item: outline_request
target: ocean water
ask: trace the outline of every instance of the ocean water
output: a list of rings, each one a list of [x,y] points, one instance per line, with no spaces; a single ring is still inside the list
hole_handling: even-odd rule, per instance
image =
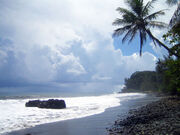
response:
[[[71,97],[57,97],[59,96],[47,98],[43,97],[37,98],[42,100],[46,100],[52,98],[57,99],[61,99],[65,100],[67,108],[65,109],[58,109],[60,110],[52,109],[42,109],[34,107],[33,108],[29,108],[25,107],[25,103],[30,100],[34,99],[38,99],[36,98],[30,97],[18,97],[11,99],[1,99],[0,102],[0,135],[4,135],[16,130],[32,127],[41,124],[72,119],[80,118],[97,114],[102,113],[108,108],[115,107],[121,105],[121,102],[126,100],[133,99],[143,98],[147,95],[143,94],[137,93],[123,93],[119,94],[117,93],[113,93],[115,94],[110,94],[98,96],[93,96]]]

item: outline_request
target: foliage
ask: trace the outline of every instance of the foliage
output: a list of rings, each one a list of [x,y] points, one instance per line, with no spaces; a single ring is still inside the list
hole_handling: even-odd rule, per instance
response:
[[[157,75],[158,75],[160,79],[159,84],[160,87],[159,87],[161,91],[166,92],[173,94],[180,94],[180,58],[173,58],[171,53],[170,52],[168,57],[164,57],[164,59],[158,61],[157,64],[156,69]],[[169,42],[170,46],[171,44],[172,46],[171,50],[175,53],[179,55],[180,55],[180,23],[177,23],[168,33],[164,34],[163,37],[166,42]]]
[[[172,31],[168,31],[169,32],[163,35],[164,40],[166,40],[167,41],[168,40],[169,44],[176,44],[177,42],[180,42],[180,37],[179,34],[176,33],[173,33]],[[169,39],[168,39],[169,38]]]
[[[180,58],[174,58],[172,57],[172,53],[169,53],[169,56],[164,58],[163,60],[160,60],[157,62],[156,71],[160,79],[159,83],[161,87],[160,88],[161,91],[166,92],[173,94],[177,94],[180,95]],[[176,25],[172,27],[172,29],[162,36],[166,42],[170,42],[168,43],[173,46],[171,48],[172,52],[173,52],[179,55],[180,55],[180,23],[176,23]]]
[[[156,66],[156,71],[148,71],[136,72],[132,74],[130,78],[126,78],[125,81],[125,88],[121,91],[125,92],[142,91],[140,92],[149,91],[159,92],[160,91],[165,93],[174,94],[180,94],[180,61],[179,59],[175,59],[175,60],[170,57],[166,57],[162,60],[159,59]]]
[[[180,43],[180,23],[177,23],[174,27],[165,34],[164,33],[163,37],[165,41],[169,41],[169,44],[176,44]]]
[[[180,67],[179,69],[180,65],[180,60],[173,60],[171,59],[167,61],[166,62],[168,69],[165,73],[166,78],[168,78],[168,81],[167,90],[171,91],[173,94],[177,94],[178,92],[179,90],[180,92]]]
[[[164,40],[170,44],[172,45],[171,51],[179,55],[180,55],[180,23],[177,23],[172,29],[165,34],[163,36]],[[169,53],[170,56],[172,56],[172,53]]]
[[[180,60],[178,59],[174,59],[170,57],[163,58],[165,59],[163,60],[159,60],[157,63],[156,69],[157,75],[158,75],[160,79],[159,84],[160,87],[158,88],[163,92],[167,92],[173,94],[180,94],[180,67],[179,69],[180,65]]]
[[[129,91],[156,91],[157,89],[157,83],[156,85],[157,79],[156,72],[154,71],[143,71],[141,72],[136,72],[132,74],[130,78],[125,79],[125,89],[124,87],[123,91],[131,90]]]

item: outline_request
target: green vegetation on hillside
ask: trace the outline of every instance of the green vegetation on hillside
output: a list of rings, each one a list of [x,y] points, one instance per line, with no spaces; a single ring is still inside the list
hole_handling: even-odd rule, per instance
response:
[[[157,75],[155,71],[143,71],[139,72],[140,71],[133,73],[130,78],[126,78],[125,81],[125,89],[124,87],[123,92],[128,91],[128,92],[143,91],[157,91],[158,87],[158,82],[157,84],[158,80]]]

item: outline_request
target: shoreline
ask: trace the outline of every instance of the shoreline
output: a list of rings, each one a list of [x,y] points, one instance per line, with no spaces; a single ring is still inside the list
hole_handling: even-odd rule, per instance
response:
[[[55,135],[59,134],[70,135],[77,135],[81,134],[86,135],[97,135],[108,134],[107,129],[108,128],[112,126],[115,120],[119,117],[124,118],[126,117],[129,110],[133,108],[133,109],[138,108],[146,104],[150,103],[155,100],[157,100],[157,97],[150,95],[152,96],[148,96],[148,94],[146,97],[138,99],[133,99],[125,101],[120,102],[121,106],[106,109],[103,113],[90,116],[82,118],[75,119],[62,121],[51,123],[44,124],[40,125],[30,128],[20,130],[9,133],[6,135],[27,135],[25,134],[34,135],[50,135],[48,134]]]
[[[124,119],[120,119],[115,121],[112,127],[108,129],[109,133],[109,135],[152,135],[156,134],[159,135],[159,134],[166,135],[180,135],[180,97],[174,96],[167,96],[159,100],[137,109],[129,111],[128,117]]]

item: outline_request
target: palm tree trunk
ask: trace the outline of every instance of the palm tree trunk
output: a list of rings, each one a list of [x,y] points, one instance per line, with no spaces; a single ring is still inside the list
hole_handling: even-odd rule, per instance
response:
[[[149,36],[161,46],[163,47],[170,53],[178,58],[180,58],[180,55],[174,52],[164,44],[155,37],[153,36],[150,30],[146,30]]]

